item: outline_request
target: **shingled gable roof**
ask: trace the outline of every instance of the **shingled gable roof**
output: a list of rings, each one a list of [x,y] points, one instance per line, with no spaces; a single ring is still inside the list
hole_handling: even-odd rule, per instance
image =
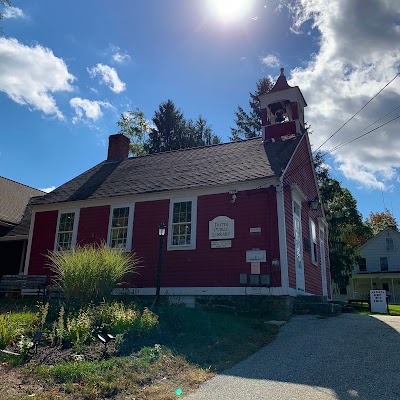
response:
[[[119,162],[103,162],[68,182],[41,198],[33,199],[31,203],[33,205],[113,197],[117,196],[132,195],[231,184],[265,178],[279,177],[289,161],[302,136],[296,136],[292,135],[264,143],[261,138],[257,138],[244,141],[180,150],[138,157],[128,158]]]
[[[0,222],[7,223],[13,225],[20,223],[29,200],[32,196],[40,196],[45,194],[44,192],[22,184],[0,176]]]

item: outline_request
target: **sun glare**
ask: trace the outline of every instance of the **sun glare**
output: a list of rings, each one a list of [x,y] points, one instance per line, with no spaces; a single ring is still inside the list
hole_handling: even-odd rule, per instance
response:
[[[236,20],[244,16],[251,6],[252,0],[209,0],[208,3],[211,10],[218,18],[227,22]]]

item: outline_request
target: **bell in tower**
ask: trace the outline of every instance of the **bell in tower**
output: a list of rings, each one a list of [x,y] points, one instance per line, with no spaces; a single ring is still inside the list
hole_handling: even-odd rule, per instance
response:
[[[298,86],[289,86],[285,77],[283,68],[281,68],[279,77],[272,89],[267,93],[259,96],[261,107],[261,111],[263,135],[264,140],[272,139],[292,134],[298,135],[305,133],[304,113],[304,109],[307,105],[301,92]]]

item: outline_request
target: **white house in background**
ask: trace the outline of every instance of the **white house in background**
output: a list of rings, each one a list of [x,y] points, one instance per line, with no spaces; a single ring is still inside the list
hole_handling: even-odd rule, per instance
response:
[[[386,228],[360,247],[361,256],[359,265],[354,268],[352,274],[348,287],[340,289],[340,293],[334,294],[334,299],[341,300],[353,299],[367,300],[370,289],[386,290],[390,297],[390,303],[400,303],[400,233],[392,228]]]

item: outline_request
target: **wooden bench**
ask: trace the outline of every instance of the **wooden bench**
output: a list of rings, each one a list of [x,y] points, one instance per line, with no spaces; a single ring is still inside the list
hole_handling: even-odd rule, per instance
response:
[[[22,287],[23,284],[27,276],[23,275],[3,275],[0,282],[0,293],[21,295]]]
[[[48,277],[47,275],[26,275],[26,278],[22,286],[22,295],[28,295],[35,294],[39,296],[41,296],[40,295],[44,297],[46,294],[46,289],[47,285]]]
[[[8,294],[25,295],[40,295],[45,296],[48,277],[47,275],[3,275],[0,282],[0,293]]]

